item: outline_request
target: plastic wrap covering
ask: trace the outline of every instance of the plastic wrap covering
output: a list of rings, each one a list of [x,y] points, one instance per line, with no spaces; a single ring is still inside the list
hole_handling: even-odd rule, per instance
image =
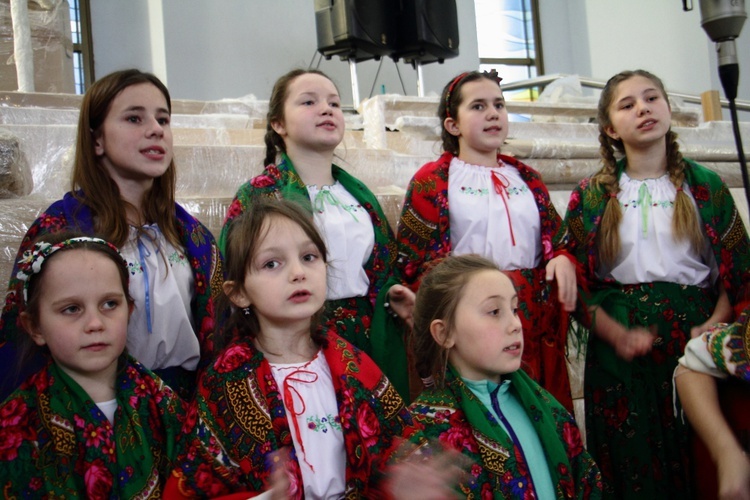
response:
[[[3,294],[7,287],[7,281],[10,276],[17,251],[24,236],[29,227],[41,212],[45,208],[54,200],[41,200],[29,197],[15,199],[0,199],[0,236],[0,284]]]
[[[28,17],[33,55],[34,75],[34,88],[40,92],[49,92],[74,93],[74,79],[72,53],[72,43],[69,13],[69,3],[65,0],[28,0]],[[9,2],[1,2],[0,7],[0,61],[8,61],[0,75],[0,90],[15,90],[19,89],[15,65],[13,27]]]
[[[0,200],[0,274],[6,280],[17,248],[28,226],[41,211],[69,190],[78,111],[80,97],[0,92],[0,129],[8,133],[9,141],[0,141],[2,162],[0,175],[5,186],[24,186],[14,190],[15,199]],[[266,103],[250,96],[239,99],[206,102],[174,100],[172,125],[177,169],[177,199],[217,236],[221,228],[227,208],[240,184],[261,172],[263,165]],[[346,114],[347,131],[333,161],[366,183],[378,197],[388,219],[395,230],[408,181],[424,163],[434,160],[441,154],[440,123],[436,115],[437,98],[378,96],[361,103],[360,115]],[[515,156],[541,172],[559,212],[564,214],[571,190],[580,179],[600,169],[598,127],[593,123],[553,122],[511,122],[504,152]],[[683,153],[718,172],[728,183],[746,221],[747,211],[730,123],[715,122],[693,127],[674,126],[681,139]],[[750,123],[741,123],[744,143],[750,143]],[[5,166],[6,151],[13,165]]]
[[[31,184],[31,173],[27,162],[21,150],[18,138],[13,134],[6,130],[0,129],[0,198],[6,198],[25,195],[30,192]]]

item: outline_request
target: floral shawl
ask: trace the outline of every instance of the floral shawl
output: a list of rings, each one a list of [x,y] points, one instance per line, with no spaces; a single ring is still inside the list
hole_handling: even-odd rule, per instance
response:
[[[422,393],[409,408],[417,424],[423,424],[424,437],[436,439],[443,445],[457,450],[470,458],[473,464],[469,473],[459,484],[460,493],[467,498],[533,498],[534,491],[528,467],[521,452],[488,410],[461,380],[449,364],[444,389],[433,388]],[[600,498],[602,485],[599,469],[583,446],[578,426],[572,417],[562,406],[523,371],[519,370],[506,376],[511,380],[511,390],[526,410],[544,448],[557,499],[579,499]]]
[[[25,382],[0,407],[0,490],[5,498],[83,498],[98,499],[121,498],[160,498],[162,489],[177,455],[176,438],[182,425],[185,410],[183,401],[156,376],[133,359],[123,354],[116,386],[117,407],[114,427],[80,386],[52,362]]]
[[[188,497],[220,495],[235,491],[261,492],[267,489],[270,472],[269,453],[287,446],[292,451],[288,468],[294,498],[303,498],[302,480],[283,401],[269,364],[261,352],[255,348],[251,339],[243,336],[225,348],[201,377],[195,403],[191,405],[183,432],[188,438],[184,453],[170,483],[169,490]],[[366,354],[330,330],[324,337],[322,351],[330,368],[339,408],[339,414],[346,450],[346,499],[372,496],[381,471],[403,438],[410,438],[416,431],[411,418],[395,388]]]
[[[698,338],[691,339],[686,346],[685,354],[679,362],[691,369],[720,378],[734,377],[750,383],[750,308],[746,308],[740,315],[736,322],[731,324],[717,324]]]
[[[375,236],[375,244],[371,255],[365,266],[365,271],[370,284],[368,294],[372,308],[370,330],[371,356],[396,387],[403,397],[408,397],[408,376],[406,370],[407,363],[403,337],[403,325],[386,312],[384,305],[391,286],[399,281],[395,268],[396,248],[394,235],[375,195],[360,181],[336,165],[332,165],[333,178],[341,184],[370,214]],[[233,220],[244,212],[251,205],[253,198],[261,196],[289,198],[304,205],[312,214],[312,207],[308,192],[303,182],[296,172],[290,159],[284,154],[279,165],[268,165],[261,174],[241,186],[229,208],[219,240],[219,246],[224,252],[229,228]]]
[[[399,225],[399,251],[397,265],[402,276],[409,285],[416,289],[422,277],[436,261],[449,255],[451,251],[449,216],[448,183],[449,167],[454,155],[446,151],[437,161],[425,164],[413,177],[406,194]],[[517,169],[533,194],[540,215],[543,258],[542,267],[552,258],[565,252],[567,236],[562,221],[550,199],[549,193],[539,173],[514,158],[499,154],[497,159]]]
[[[686,158],[685,178],[697,205],[700,221],[709,241],[718,266],[720,279],[735,310],[742,305],[748,292],[747,287],[750,282],[750,242],[744,225],[728,188],[719,175]],[[604,188],[597,188],[590,184],[590,178],[585,178],[572,192],[566,216],[570,236],[568,248],[583,267],[592,292],[617,284],[613,279],[598,280],[595,273],[599,263],[596,241],[601,220],[608,198]],[[616,176],[620,176],[626,165],[622,158],[617,165]]]
[[[221,257],[213,237],[208,229],[179,205],[175,203],[175,215],[180,240],[194,273],[195,288],[193,292],[192,307],[193,323],[200,343],[201,353],[200,367],[204,366],[210,361],[213,351],[213,332],[214,328],[212,292],[219,293],[223,279]],[[74,230],[89,234],[94,234],[94,219],[89,207],[82,203],[71,193],[66,193],[63,199],[52,204],[36,219],[27,232],[19,248],[9,283],[9,288],[0,322],[0,373],[5,377],[11,378],[10,372],[15,365],[15,342],[18,335],[23,333],[18,318],[23,299],[22,290],[23,283],[16,278],[18,262],[23,254],[39,236],[64,230]],[[2,386],[6,392],[15,388]],[[0,390],[0,398],[8,393]],[[26,369],[25,376],[33,372]]]

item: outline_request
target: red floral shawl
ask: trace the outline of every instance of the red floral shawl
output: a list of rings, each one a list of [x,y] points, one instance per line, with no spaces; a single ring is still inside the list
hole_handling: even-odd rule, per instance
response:
[[[224,349],[200,379],[196,401],[191,405],[183,433],[187,436],[186,455],[180,460],[168,487],[169,495],[188,497],[224,495],[235,491],[261,492],[267,489],[271,470],[268,462],[270,453],[286,446],[293,450],[288,468],[294,498],[303,498],[302,480],[282,397],[271,372],[270,365],[248,337],[237,340]],[[330,368],[336,393],[347,455],[346,478],[346,498],[370,497],[374,494],[380,473],[402,439],[412,437],[416,431],[410,415],[393,386],[369,357],[330,330],[325,336],[322,351]]]

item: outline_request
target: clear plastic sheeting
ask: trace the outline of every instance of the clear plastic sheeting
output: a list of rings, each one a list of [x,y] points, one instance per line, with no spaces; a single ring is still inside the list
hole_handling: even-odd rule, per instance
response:
[[[69,190],[80,98],[51,94],[25,94],[0,91],[0,179],[2,196],[14,196],[10,199],[0,199],[0,274],[7,279],[19,244],[29,226],[42,210]],[[177,172],[177,200],[218,236],[228,207],[239,186],[262,171],[265,154],[265,120],[268,102],[249,97],[206,102],[173,100],[173,131]],[[441,155],[440,122],[436,115],[437,97],[422,98],[387,95],[370,98],[361,104],[359,114],[345,113],[347,131],[333,161],[360,179],[376,194],[388,219],[395,230],[408,181],[420,167]],[[503,152],[515,156],[540,171],[550,190],[553,202],[562,215],[565,211],[571,189],[584,177],[600,169],[598,127],[594,123],[553,122],[512,122]],[[746,222],[747,211],[730,122],[715,122],[691,126],[674,125],[681,141],[683,153],[719,173],[729,185]],[[750,123],[740,123],[744,142],[750,144]],[[576,103],[560,113],[578,113],[582,108]],[[547,113],[550,103],[541,103]]]
[[[9,131],[0,128],[0,198],[7,198],[26,195],[31,191],[31,172],[27,162],[21,150],[19,139]]]

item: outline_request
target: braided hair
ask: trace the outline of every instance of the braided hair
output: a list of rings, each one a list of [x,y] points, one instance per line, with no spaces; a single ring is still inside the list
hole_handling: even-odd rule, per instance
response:
[[[662,81],[654,75],[644,70],[622,71],[608,80],[602,92],[598,105],[599,141],[600,145],[599,149],[603,164],[602,169],[591,178],[592,186],[603,189],[608,197],[597,237],[597,247],[599,251],[599,257],[603,263],[610,265],[614,262],[620,250],[619,225],[622,219],[622,213],[617,196],[620,190],[616,170],[616,161],[615,150],[623,156],[625,149],[622,140],[610,137],[605,131],[611,126],[609,111],[619,84],[635,76],[639,76],[650,79],[668,102],[668,97]],[[670,129],[666,135],[667,172],[671,181],[677,190],[672,223],[673,236],[675,240],[688,240],[696,252],[701,252],[705,239],[698,223],[698,218],[692,201],[682,188],[685,177],[686,164],[680,152],[676,133]]]

